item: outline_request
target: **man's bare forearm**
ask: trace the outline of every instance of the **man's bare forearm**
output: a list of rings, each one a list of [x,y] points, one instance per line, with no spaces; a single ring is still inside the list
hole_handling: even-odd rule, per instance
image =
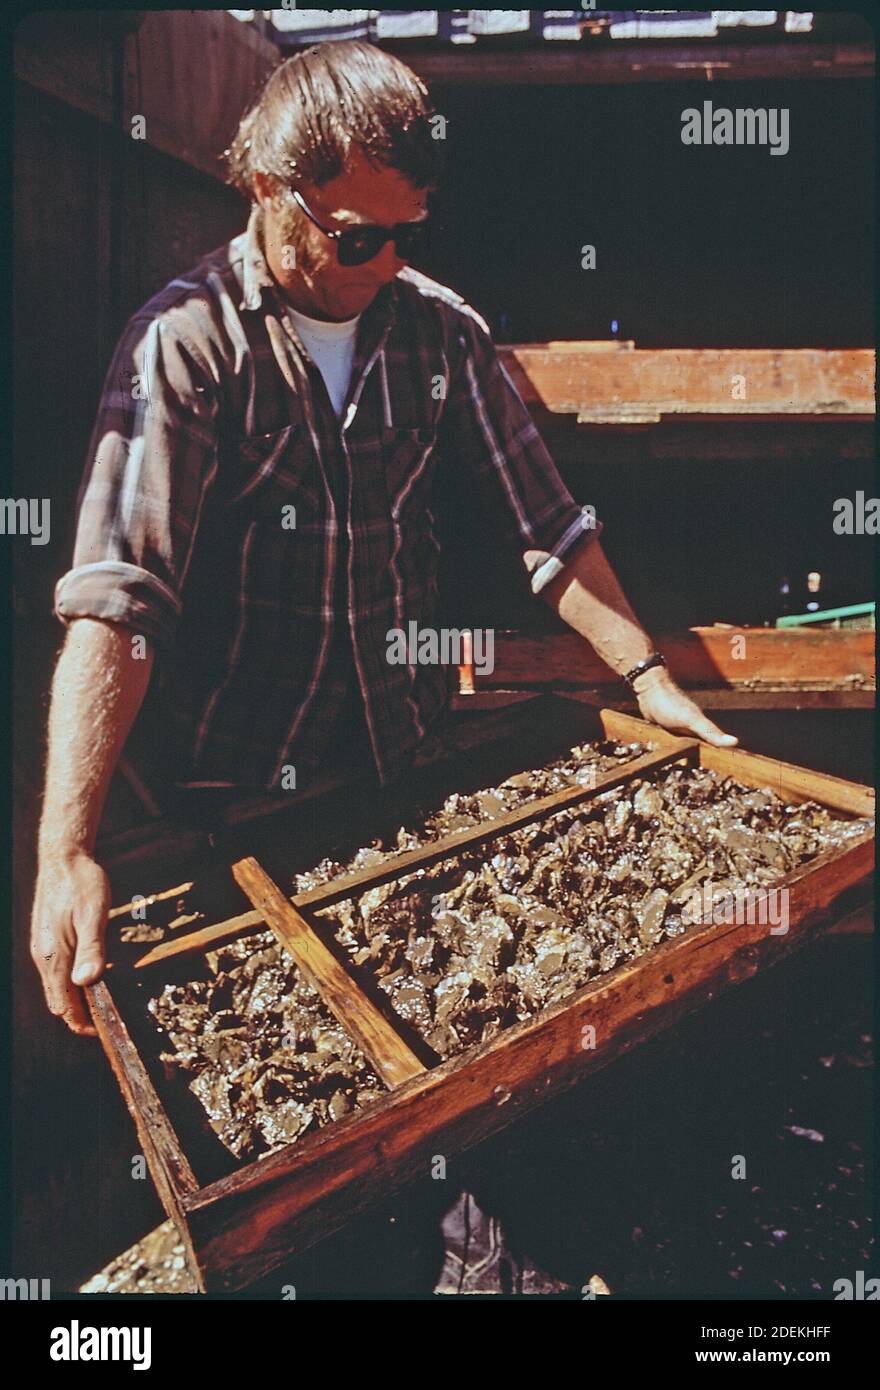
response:
[[[634,614],[598,541],[595,537],[590,543],[582,547],[572,561],[541,593],[562,619],[589,642],[607,665],[619,675],[624,675],[652,652],[653,644]],[[737,741],[735,736],[724,733],[677,685],[667,669],[654,667],[634,677],[633,684],[640,713],[646,719],[674,732],[693,735],[718,747],[733,747]],[[528,551],[524,558],[530,571],[547,556]]]
[[[39,835],[40,856],[92,853],[109,784],[121,752],[149,684],[153,658],[149,647],[141,660],[134,655],[131,631],[108,623],[83,618],[72,623],[54,676],[49,719],[49,741],[44,803]]]
[[[651,653],[654,645],[634,614],[597,538],[581,548],[562,573],[542,590],[541,595],[566,623],[587,640],[606,664],[619,675],[623,675]],[[525,556],[528,566],[532,552]]]

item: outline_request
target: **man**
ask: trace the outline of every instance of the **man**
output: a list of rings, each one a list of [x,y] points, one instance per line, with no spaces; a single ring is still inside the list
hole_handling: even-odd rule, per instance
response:
[[[438,174],[439,141],[424,86],[401,62],[371,45],[340,41],[309,50],[276,68],[228,152],[232,181],[253,200],[247,231],[162,289],[127,323],[109,370],[91,442],[72,567],[56,587],[56,612],[69,628],[54,678],[31,948],[50,1010],[78,1034],[92,1034],[79,987],[99,979],[109,887],[93,851],[108,785],[146,693],[164,695],[163,732],[168,777],[183,786],[302,786],[342,740],[369,755],[383,783],[398,773],[441,715],[447,693],[442,669],[389,662],[390,629],[437,629],[439,610],[433,488],[442,470],[457,467],[468,491],[518,543],[533,589],[621,675],[630,675],[644,718],[722,746],[733,744],[672,681],[624,597],[597,539],[602,528],[569,495],[496,355],[484,321],[452,291],[409,268]]]

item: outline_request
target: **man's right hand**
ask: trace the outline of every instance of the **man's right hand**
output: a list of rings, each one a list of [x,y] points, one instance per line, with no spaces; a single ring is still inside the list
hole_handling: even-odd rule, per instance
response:
[[[88,854],[78,851],[67,855],[57,854],[41,859],[38,875],[31,922],[31,956],[41,976],[46,1002],[51,1013],[64,1019],[71,1031],[81,1036],[96,1036],[96,1031],[88,1016],[80,986],[96,982],[105,967],[104,936],[110,904],[110,888],[106,873]]]

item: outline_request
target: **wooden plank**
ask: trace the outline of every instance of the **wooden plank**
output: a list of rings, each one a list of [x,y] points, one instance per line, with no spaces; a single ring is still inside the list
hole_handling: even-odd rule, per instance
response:
[[[755,684],[716,689],[692,688],[692,693],[701,709],[712,711],[739,710],[816,710],[873,709],[876,704],[876,692],[873,688],[849,687],[829,687],[819,684],[805,688],[793,685],[780,687]],[[581,692],[571,692],[576,698]]]
[[[387,1086],[393,1087],[424,1071],[425,1067],[281,891],[255,858],[247,857],[231,866],[235,878],[296,964],[346,1031],[357,1043]]]
[[[193,881],[188,881],[174,887],[142,897],[137,906],[144,909],[151,907],[157,903],[182,897],[192,890],[195,885]],[[111,909],[108,914],[108,920],[112,920],[122,917],[130,918],[135,906],[134,900],[128,903]]]
[[[643,772],[660,767],[681,757],[695,758],[700,745],[696,740],[677,738],[668,734],[661,749],[634,759],[607,773],[598,776],[593,787],[574,786],[528,802],[501,816],[393,856],[362,870],[341,876],[295,895],[289,901],[296,908],[320,909],[334,904],[478,846],[556,812],[587,801]],[[176,956],[213,947],[264,925],[264,919],[258,911],[246,913],[158,944],[133,964],[135,969],[151,967]],[[653,727],[640,722],[642,735],[649,733],[654,742]]]
[[[429,867],[452,856],[488,843],[503,835],[568,808],[589,801],[647,771],[659,768],[678,758],[695,758],[700,745],[696,739],[670,736],[661,749],[646,753],[597,776],[592,786],[570,786],[547,796],[528,801],[501,815],[398,854],[383,862],[337,878],[296,895],[296,906],[314,908],[328,906],[419,869]],[[651,736],[651,726],[642,724],[642,736]]]
[[[123,48],[121,129],[130,134],[133,116],[143,116],[143,141],[222,183],[224,175],[220,153],[229,143],[243,113],[279,57],[277,46],[225,11],[173,10],[140,12],[140,23],[126,25],[127,16],[105,13],[92,20],[58,11],[37,12],[27,15],[16,36],[15,77],[108,124],[115,122],[112,66],[117,45]]]
[[[681,686],[747,688],[748,683],[835,683],[847,688],[872,689],[875,675],[875,633],[869,630],[748,628],[717,624],[695,627],[657,637],[657,645],[666,657],[671,674]],[[615,684],[621,689],[619,680],[588,643],[574,632],[533,634],[516,631],[496,631],[492,674],[476,676],[476,689],[499,688],[510,689],[589,686]]]
[[[113,44],[122,38],[122,30],[110,14],[99,28],[62,11],[34,12],[23,16],[17,28],[14,45],[15,77],[67,104],[107,123],[113,120]]]
[[[776,962],[817,933],[837,896],[869,870],[874,852],[871,835],[788,876],[773,887],[790,886],[791,904],[787,932],[774,935],[760,922],[700,927],[583,988],[562,1004],[408,1083],[361,1113],[213,1184],[186,1200],[186,1211],[211,1289],[228,1290],[244,1287],[406,1182],[429,1174],[431,1157],[439,1145],[447,1156],[472,1146],[556,1092],[570,1086],[729,987],[754,974],[761,965]],[[583,1047],[587,1025],[596,1045]]]
[[[186,1252],[194,1278],[201,1279],[182,1205],[184,1198],[198,1192],[199,1185],[105,981],[101,980],[85,989],[86,999],[100,1040],[110,1062],[129,1112],[135,1124],[139,1140],[164,1209],[175,1223]]]
[[[738,419],[745,418],[871,419],[874,414],[874,351],[867,349],[641,349],[619,352],[597,352],[588,344],[569,343],[563,351],[557,344],[500,347],[500,357],[527,405],[543,407],[553,413],[575,414],[581,424],[618,425],[656,424],[666,418]],[[733,383],[742,378],[745,400],[733,395]]]
[[[146,119],[147,138],[166,152],[222,182],[225,168],[220,155],[234,136],[242,115],[258,94],[263,81],[279,62],[278,46],[223,10],[175,9],[147,11],[136,41],[130,39],[126,45],[124,123],[130,129],[132,116],[140,112]]]
[[[719,749],[705,743],[700,743],[700,765],[723,773],[749,786],[770,786],[780,797],[798,800],[815,800],[826,806],[844,811],[854,816],[870,816],[874,814],[875,792],[873,788],[738,748]],[[644,721],[608,708],[599,714],[607,736],[623,740],[644,737]],[[659,728],[651,735],[661,747],[674,736]]]
[[[389,44],[426,81],[451,85],[622,84],[649,82],[774,80],[808,78],[872,78],[874,71],[874,46],[868,42],[820,42],[803,35],[790,38],[775,35],[770,43],[701,41],[689,43],[626,40],[576,44],[546,43],[538,48],[511,47],[491,50],[481,42],[477,51],[470,45],[465,48],[417,49],[407,43]]]
[[[792,684],[764,686],[753,684],[716,689],[700,687],[693,692],[699,707],[705,711],[738,709],[759,710],[874,709],[876,702],[876,692],[872,689],[833,686],[817,682],[807,687]],[[457,693],[450,698],[453,711],[471,711],[496,710],[541,698],[540,690],[476,689],[472,695]],[[621,692],[620,687],[607,684],[565,691],[565,697],[591,707],[601,708],[613,701],[617,707],[630,712],[638,712],[639,707],[636,699]]]
[[[660,748],[666,748],[676,736],[664,729],[639,718],[610,707],[602,709],[599,713],[600,721],[605,737],[616,739],[622,742],[641,741],[650,735],[651,740]]]
[[[249,932],[265,929],[266,924],[262,912],[251,910],[195,931],[182,933],[176,937],[162,942],[151,948],[134,962],[133,969],[140,970],[152,967],[179,956],[216,948]],[[291,900],[295,907],[299,903],[296,897]]]
[[[875,793],[873,788],[856,784],[830,775],[816,772],[737,748],[723,749],[702,743],[700,757],[701,765],[750,785],[770,786],[782,798],[811,799],[856,816],[873,816],[875,807]]]

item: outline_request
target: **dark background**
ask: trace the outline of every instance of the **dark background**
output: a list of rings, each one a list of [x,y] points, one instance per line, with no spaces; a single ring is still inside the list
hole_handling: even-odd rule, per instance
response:
[[[435,103],[448,118],[449,173],[439,201],[445,236],[430,269],[473,302],[508,342],[609,338],[612,318],[638,347],[854,347],[873,343],[873,87],[867,80],[617,85],[613,86],[432,87]],[[686,146],[681,143],[681,112],[708,99],[717,107],[788,107],[790,152],[771,156],[769,146]],[[597,270],[582,271],[580,249],[587,242],[597,248]]]
[[[504,342],[538,342],[556,339],[610,339],[612,318],[637,347],[855,347],[873,344],[873,90],[871,82],[753,82],[433,89],[437,108],[448,116],[448,174],[437,202],[442,231],[426,270],[468,297]],[[826,429],[827,455],[819,460],[753,458],[737,462],[691,458],[617,462],[616,440],[608,436],[608,462],[583,462],[582,436],[572,418],[546,416],[538,423],[576,499],[594,504],[605,525],[603,543],[639,616],[653,632],[713,621],[763,623],[777,614],[777,585],[784,574],[798,586],[811,568],[822,572],[831,604],[866,601],[873,595],[870,537],[836,537],[831,528],[834,499],[873,489],[870,463],[838,456],[833,425]],[[534,612],[520,572],[458,492],[449,498],[450,587],[460,619],[479,625],[546,625],[550,620]],[[692,147],[681,144],[681,111],[709,99],[717,106],[789,107],[789,149],[786,156],[770,156],[769,147]],[[582,245],[596,246],[597,269],[581,269]]]

